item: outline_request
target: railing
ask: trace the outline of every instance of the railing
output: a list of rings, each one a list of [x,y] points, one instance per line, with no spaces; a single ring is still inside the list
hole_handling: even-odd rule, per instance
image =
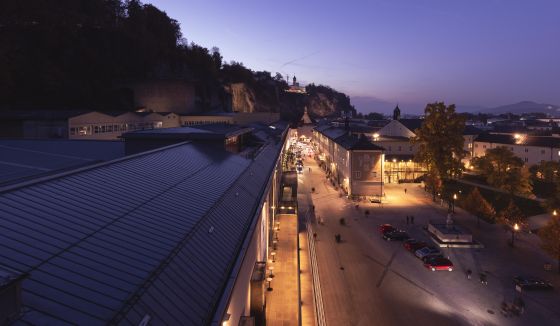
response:
[[[319,277],[319,273],[316,254],[315,249],[315,240],[313,236],[314,232],[313,233],[312,225],[310,221],[310,211],[308,210],[306,214],[306,225],[309,247],[309,251],[311,268],[313,285],[313,300],[315,308],[316,321],[318,326],[325,326],[327,325],[325,317],[322,294],[321,286]]]

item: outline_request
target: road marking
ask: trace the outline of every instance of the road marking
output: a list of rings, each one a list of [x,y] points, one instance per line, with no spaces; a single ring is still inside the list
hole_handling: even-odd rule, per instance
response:
[[[389,261],[385,266],[385,268],[377,284],[377,288],[379,288],[381,286],[384,279],[393,261],[396,256],[398,251],[396,250],[395,250],[392,255]]]
[[[432,292],[421,286],[417,284],[413,281],[401,274],[400,273],[393,270],[391,270],[392,272],[406,281],[420,289],[429,294],[432,296],[434,296],[436,295]]]
[[[380,265],[380,266],[384,266],[384,264],[378,260],[368,255],[366,255],[364,254],[365,257]]]

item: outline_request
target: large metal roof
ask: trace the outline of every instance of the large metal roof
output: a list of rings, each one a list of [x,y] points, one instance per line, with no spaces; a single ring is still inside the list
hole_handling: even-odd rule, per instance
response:
[[[138,325],[143,318],[149,318],[153,324],[204,324],[210,321],[215,307],[222,294],[250,225],[261,202],[263,192],[268,183],[282,144],[267,144],[252,161],[224,151],[188,143],[184,143],[92,167],[78,172],[54,177],[49,180],[2,190],[0,196],[0,258],[4,265],[30,275],[23,283],[23,302],[26,308],[20,321],[35,324],[57,324],[101,325],[108,323]]]
[[[118,141],[96,141],[64,140],[0,140],[0,185],[4,184],[17,182],[34,177],[46,175],[64,169],[74,168],[102,161],[110,160],[124,156],[124,142]]]

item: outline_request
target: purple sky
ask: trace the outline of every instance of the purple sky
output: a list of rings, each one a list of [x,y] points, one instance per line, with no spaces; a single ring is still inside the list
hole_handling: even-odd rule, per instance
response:
[[[560,0],[434,0],[318,1],[312,0],[252,1],[246,0],[228,1],[144,0],[155,5],[180,22],[184,38],[207,47],[218,46],[226,61],[239,60],[252,69],[295,75],[304,83],[326,84],[350,95],[360,111],[386,111],[398,101],[404,111],[418,112],[428,101],[440,100],[464,106],[482,106],[491,107],[526,100],[560,105]]]

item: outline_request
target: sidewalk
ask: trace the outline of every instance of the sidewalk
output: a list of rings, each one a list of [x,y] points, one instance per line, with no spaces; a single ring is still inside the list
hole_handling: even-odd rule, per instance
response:
[[[275,259],[272,263],[272,254],[267,265],[267,277],[270,277],[270,267],[273,267],[273,275],[271,283],[272,290],[266,292],[266,324],[272,326],[278,326],[299,325],[299,293],[298,270],[298,244],[297,215],[282,214],[277,216],[277,221],[280,222],[279,227],[277,245],[275,252]]]

